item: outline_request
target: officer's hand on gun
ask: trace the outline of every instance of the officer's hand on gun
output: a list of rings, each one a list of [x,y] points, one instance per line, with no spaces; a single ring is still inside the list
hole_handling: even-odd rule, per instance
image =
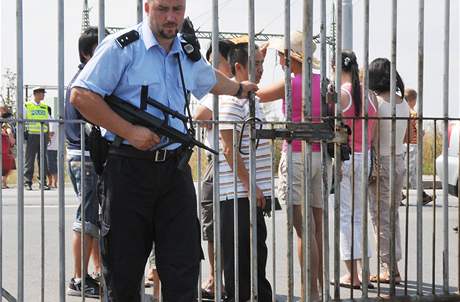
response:
[[[160,142],[160,138],[158,135],[146,128],[141,126],[133,125],[130,133],[130,137],[126,138],[131,145],[140,150],[144,151],[152,149],[156,145]]]

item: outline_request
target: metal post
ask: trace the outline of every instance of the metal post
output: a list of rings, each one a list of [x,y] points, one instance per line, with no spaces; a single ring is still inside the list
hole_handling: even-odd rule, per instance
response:
[[[444,294],[449,294],[449,241],[448,236],[449,228],[448,213],[449,209],[448,196],[448,124],[449,102],[449,68],[450,60],[449,56],[450,38],[450,0],[445,0],[445,7],[444,14],[445,12],[444,47],[444,63],[443,86],[443,112],[444,122],[443,145],[443,166],[444,170],[442,184],[443,182],[443,290]]]
[[[0,184],[0,299],[2,299],[4,293],[3,292],[3,239],[3,180]],[[0,171],[3,171],[3,155],[1,151],[0,154]],[[2,145],[2,139],[0,139],[0,150],[3,150]]]
[[[417,115],[419,118],[417,128],[417,142],[423,142],[423,116],[424,84],[423,80],[424,72],[424,15],[425,12],[424,7],[425,0],[419,0],[419,20],[418,29],[419,33],[418,40],[418,98]],[[417,240],[417,269],[416,267],[417,275],[417,295],[423,295],[423,229],[422,206],[422,194],[423,190],[422,186],[422,169],[417,169],[417,201],[416,218],[417,232],[416,236]],[[417,167],[422,167],[423,163],[423,144],[417,144],[418,151],[417,152]]]
[[[435,278],[436,270],[436,261],[435,263],[436,255],[436,228],[437,230],[436,222],[437,218],[436,207],[437,206],[436,201],[436,188],[435,184],[436,172],[436,156],[437,148],[436,143],[437,133],[436,120],[434,120],[434,131],[433,154],[433,194],[432,208],[433,210],[433,220],[432,243],[432,294],[435,295],[436,293],[436,282]]]
[[[86,268],[84,258],[85,260],[85,250],[86,246],[85,241],[86,216],[84,211],[86,202],[85,198],[86,196],[85,177],[86,170],[85,163],[86,158],[85,153],[85,124],[82,122],[80,125],[81,157],[80,158],[80,191],[81,197],[80,195],[81,209],[81,244],[80,249],[81,247],[81,287],[85,289],[86,277]],[[82,295],[82,302],[86,301],[85,300],[85,295]],[[89,253],[87,256],[89,257]]]
[[[343,49],[353,49],[353,1],[351,0],[343,0],[343,38],[342,45]]]
[[[98,3],[99,4],[98,11],[99,15],[98,22],[98,42],[99,44],[104,40],[105,36],[105,0],[99,0]]]
[[[294,271],[293,266],[294,262],[293,260],[294,256],[293,249],[294,248],[293,241],[293,211],[292,196],[293,170],[292,147],[292,141],[288,141],[287,152],[287,183],[288,189],[286,210],[287,216],[287,247],[286,251],[288,272],[288,289],[287,302],[294,302]],[[288,122],[292,122],[292,90],[291,77],[290,36],[290,0],[285,0],[284,37],[284,51],[285,65],[283,66],[285,79],[285,105],[286,119]]]
[[[272,302],[276,302],[276,244],[276,222],[275,224],[276,216],[276,211],[275,176],[276,167],[275,166],[275,140],[272,140],[271,145],[271,204],[271,210],[272,233],[272,281]],[[273,124],[272,124],[270,129],[274,129]]]
[[[238,140],[236,128],[236,123],[233,126],[233,136],[232,134],[233,140],[233,172],[234,194],[234,204],[233,208],[234,220],[234,274],[235,290],[234,294],[235,301],[239,301],[239,237],[238,233],[239,223],[238,207],[239,209],[238,198],[238,167],[236,158],[237,154],[238,146]]]
[[[322,189],[323,211],[323,229],[322,233],[323,237],[323,245],[322,247],[323,255],[319,255],[322,263],[323,279],[322,287],[323,301],[329,302],[330,298],[329,283],[330,282],[329,267],[329,205],[328,201],[329,197],[328,171],[327,167],[329,158],[327,151],[327,144],[323,142],[321,144],[321,159]],[[327,31],[326,26],[326,1],[324,0],[320,2],[321,12],[320,41],[320,51],[321,87],[321,116],[323,117],[327,116],[327,77],[326,64],[327,60],[326,39],[326,35]]]
[[[363,6],[364,12],[364,36],[363,59],[364,80],[363,83],[364,88],[363,101],[362,115],[364,119],[361,121],[363,126],[362,129],[362,143],[363,161],[361,178],[362,188],[368,188],[368,179],[369,175],[368,162],[369,149],[368,142],[368,118],[369,96],[368,98],[369,90],[369,72],[368,74],[369,63],[369,0],[364,0]],[[362,247],[362,270],[363,298],[368,298],[369,263],[368,250],[368,190],[363,189],[361,193],[362,209],[362,234],[363,238]]]
[[[341,163],[340,159],[341,157],[340,146],[335,143],[334,158],[336,159],[334,169],[334,177],[335,181],[334,186],[334,257],[334,299],[340,299],[340,289],[339,285],[340,275],[340,185]],[[335,95],[336,109],[336,126],[341,121],[342,111],[338,90],[340,94],[342,66],[342,0],[337,0],[336,12],[337,28],[337,33],[335,55],[336,59],[335,64],[336,72],[335,77],[335,83],[336,91]]]
[[[66,296],[65,292],[66,290],[65,277],[66,279],[65,270],[65,189],[64,149],[65,137],[65,132],[63,120],[65,119],[64,100],[64,34],[65,30],[64,25],[64,0],[58,0],[58,101],[59,99],[58,116],[60,121],[58,129],[58,178],[59,208],[59,285],[60,283],[59,291],[60,301],[65,301]]]
[[[202,159],[202,152],[201,148],[197,148],[197,177],[198,181],[197,190],[197,198],[198,202],[197,209],[197,215],[201,224],[202,220],[201,210],[202,204],[202,186],[203,182],[201,169],[202,169],[201,165]],[[198,302],[202,302],[202,294],[201,290],[202,276],[202,263],[200,260],[199,269],[199,277],[197,286]],[[196,127],[196,139],[202,142],[202,133],[201,124],[197,122]]]
[[[256,155],[255,120],[250,125],[250,142],[249,155],[250,161],[249,168],[250,190],[249,189],[250,211],[250,243],[251,259],[250,263],[251,281],[251,290],[250,301],[253,302],[258,301],[258,285],[257,250],[257,211],[256,188]],[[248,32],[249,40],[248,51],[249,80],[255,83],[255,4],[254,0],[248,0]],[[250,119],[255,117],[255,96],[252,92],[249,96]]]
[[[18,135],[17,138],[18,165],[17,174],[17,192],[18,232],[18,282],[17,286],[18,302],[24,302],[24,182],[23,178],[24,172],[24,135]],[[17,98],[17,119],[22,120],[17,123],[17,133],[21,134],[24,133],[23,110],[24,105],[23,84],[23,19],[23,4],[22,0],[16,0],[16,44],[17,60],[16,64],[17,72],[16,94]]]
[[[140,23],[143,21],[143,2],[145,1],[141,0],[137,0],[137,22]]]
[[[214,238],[214,265],[215,287],[215,298],[217,302],[221,300],[222,289],[221,244],[221,225],[220,227],[221,216],[219,182],[219,155],[213,154],[213,196]],[[218,35],[219,31],[218,20],[218,0],[212,0],[212,48],[214,51],[212,52],[212,63],[214,68],[217,68],[219,61],[219,52],[214,50],[219,49],[218,44]],[[218,122],[219,118],[219,100],[216,94],[214,95],[213,102],[213,119],[215,122],[213,125],[213,133],[214,149],[219,151],[219,126]]]
[[[302,270],[302,281],[304,285],[302,295],[305,301],[311,299],[312,292],[311,281],[311,240],[312,232],[311,219],[312,215],[311,211],[312,191],[312,148],[311,143],[304,142],[305,149],[304,156],[304,178],[305,182],[304,191],[305,200],[302,211],[302,253],[303,257]],[[302,65],[302,85],[303,121],[311,121],[312,105],[311,81],[312,75],[312,38],[313,16],[313,0],[304,1],[303,10],[303,43],[304,61]]]
[[[41,266],[41,282],[40,301],[44,302],[45,280],[45,232],[44,197],[44,185],[46,184],[45,165],[45,146],[44,129],[44,125],[42,121],[40,124],[40,140],[39,153],[40,157],[39,158],[40,168],[39,172],[40,180],[40,195],[41,207],[40,205],[41,213],[40,212],[41,220],[40,218],[41,225],[41,262],[40,260]]]
[[[396,59],[397,47],[396,49],[397,41],[397,0],[392,0],[392,28],[391,51],[390,99],[391,109],[391,128],[390,151],[390,175],[389,179],[390,183],[390,231],[391,235],[390,240],[390,296],[395,296],[395,280],[396,252],[396,218],[395,211],[397,210],[395,202],[395,196],[396,192],[394,192],[395,184],[395,157],[396,135]],[[400,192],[396,193],[400,195]]]

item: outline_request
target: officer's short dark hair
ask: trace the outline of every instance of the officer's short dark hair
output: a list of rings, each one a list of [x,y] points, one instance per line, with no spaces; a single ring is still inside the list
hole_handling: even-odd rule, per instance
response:
[[[228,61],[231,67],[231,71],[234,77],[236,74],[235,64],[238,63],[246,67],[248,62],[248,43],[239,43],[241,44],[234,45],[230,50],[228,54]],[[255,45],[256,50],[258,49],[258,45]]]
[[[230,50],[234,44],[230,41],[226,39],[222,40],[221,39],[218,43],[219,51],[220,55],[226,59],[227,59],[228,55],[228,54]],[[206,58],[208,62],[209,62],[211,58],[212,48],[212,44],[211,42],[206,52]]]
[[[82,63],[86,63],[85,55],[91,57],[93,54],[95,47],[98,43],[98,28],[93,26],[91,26],[84,30],[79,39],[78,45],[79,49],[79,55],[81,64]],[[110,34],[109,33],[106,29],[106,35]]]

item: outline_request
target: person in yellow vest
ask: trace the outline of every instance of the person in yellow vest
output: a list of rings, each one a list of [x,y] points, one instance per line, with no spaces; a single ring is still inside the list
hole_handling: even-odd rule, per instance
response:
[[[40,134],[42,130],[40,121],[50,119],[50,107],[43,102],[46,91],[43,87],[38,87],[33,90],[33,100],[25,103],[25,110],[24,110],[26,119],[35,121],[26,123],[26,130],[27,134],[26,137],[25,168],[24,176],[25,180],[25,186],[26,190],[32,190],[32,184],[34,169],[35,159],[37,159],[40,168]],[[45,170],[45,177],[47,173],[47,166],[46,159],[48,139],[48,124],[44,123],[43,128],[45,143],[45,160],[44,164]],[[41,181],[43,184],[43,189],[48,190],[50,189],[46,184],[46,177]]]

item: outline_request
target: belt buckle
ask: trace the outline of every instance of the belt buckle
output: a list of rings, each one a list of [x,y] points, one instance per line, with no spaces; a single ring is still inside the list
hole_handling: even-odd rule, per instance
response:
[[[168,151],[164,149],[160,149],[155,152],[154,162],[162,162],[166,161],[167,152]]]

